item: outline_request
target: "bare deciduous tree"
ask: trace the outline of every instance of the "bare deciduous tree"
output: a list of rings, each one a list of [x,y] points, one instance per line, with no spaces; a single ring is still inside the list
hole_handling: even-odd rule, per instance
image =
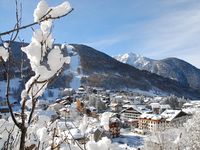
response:
[[[21,30],[26,28],[31,27],[37,24],[41,24],[40,25],[44,22],[51,21],[57,19],[59,19],[66,16],[70,13],[72,12],[73,8],[71,8],[64,13],[56,16],[54,11],[53,15],[54,8],[49,8],[47,12],[40,17],[38,21],[31,23],[30,24],[21,26],[21,14],[22,4],[18,5],[18,0],[15,0],[16,10],[16,23],[14,27],[14,29],[0,33],[0,37],[2,41],[3,44],[4,42],[2,37],[6,35],[10,35],[10,40],[6,42],[8,43],[8,48],[3,45],[2,45],[8,52],[9,56],[6,62],[0,55],[0,59],[3,65],[6,77],[7,84],[6,87],[6,99],[10,112],[11,117],[15,125],[19,128],[20,132],[20,148],[18,149],[22,150],[26,149],[25,142],[28,128],[32,122],[33,116],[35,109],[36,104],[38,100],[38,93],[40,93],[47,85],[49,83],[61,72],[62,68],[63,67],[57,68],[56,72],[46,79],[42,80],[41,78],[41,74],[37,75],[26,90],[26,96],[22,96],[21,103],[21,119],[17,119],[13,111],[13,109],[10,102],[10,82],[11,72],[10,70],[11,66],[10,66],[12,50],[10,46],[12,42],[16,40],[20,31]],[[32,102],[32,106],[30,114],[27,117],[25,112],[27,99],[30,99]],[[50,50],[52,49],[46,45],[47,39],[45,39],[40,43],[41,47],[41,54],[43,54],[43,50],[44,48]],[[11,131],[7,131],[9,134],[7,142],[5,146],[6,149],[8,149],[11,140],[11,135],[13,131],[12,129]],[[40,85],[40,88],[33,92],[34,89],[36,85]],[[17,141],[12,141],[13,144]],[[44,1],[40,2],[40,3],[44,3]],[[49,37],[51,33],[49,31]],[[49,38],[48,36],[45,38]],[[35,31],[34,34],[36,34]],[[38,5],[39,8],[39,3]]]

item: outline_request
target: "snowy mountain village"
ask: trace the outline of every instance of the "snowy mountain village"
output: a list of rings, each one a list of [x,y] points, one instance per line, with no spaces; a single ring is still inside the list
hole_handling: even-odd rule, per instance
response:
[[[67,142],[81,146],[85,144],[89,141],[101,142],[102,140],[109,139],[115,144],[116,144],[122,149],[139,149],[143,147],[145,138],[148,138],[151,134],[160,132],[169,129],[180,129],[184,127],[184,125],[200,107],[200,101],[192,101],[174,96],[162,97],[153,95],[149,96],[131,91],[116,91],[104,90],[103,88],[87,87],[82,86],[76,90],[69,88],[64,90],[62,98],[53,100],[45,100],[39,99],[36,105],[35,110],[36,113],[33,120],[33,125],[42,127],[35,134],[41,138],[39,142],[49,142],[50,134],[52,126],[56,127],[54,132],[55,140],[55,145],[66,138],[68,138]],[[7,104],[2,101],[0,109],[0,117],[6,121],[1,120],[2,126],[8,127],[10,114]],[[32,106],[32,102],[27,100],[26,113],[30,113]],[[12,108],[19,107],[16,101],[12,104]],[[20,117],[20,114],[16,110],[14,115]],[[155,141],[153,144],[160,146],[159,141]],[[5,137],[5,135],[1,133],[1,138]],[[40,130],[43,132],[41,136]],[[28,136],[33,136],[32,133]],[[34,147],[34,144],[30,145]]]
[[[16,23],[14,28],[4,32],[0,32],[0,149],[3,150],[115,150],[200,150],[200,93],[199,89],[200,85],[200,70],[181,60],[175,59],[168,59],[159,61],[131,54],[134,61],[128,55],[122,56],[122,61],[113,58],[88,46],[80,44],[54,44],[55,40],[51,31],[56,28],[53,24],[57,20],[69,15],[74,10],[67,1],[51,8],[46,0],[40,0],[35,9],[33,14],[34,18],[33,23],[25,25],[21,25],[21,6],[19,0],[15,0],[15,5]],[[19,36],[22,31],[30,27],[32,34],[31,41],[26,43]],[[147,67],[144,70],[140,67]],[[15,41],[19,38],[19,42]]]

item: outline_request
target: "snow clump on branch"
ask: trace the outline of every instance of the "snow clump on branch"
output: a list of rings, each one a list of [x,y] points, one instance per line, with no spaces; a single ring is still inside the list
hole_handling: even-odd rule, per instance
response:
[[[53,38],[51,33],[52,23],[53,19],[51,19],[43,21],[40,25],[40,29],[36,30],[33,34],[33,36],[31,42],[28,46],[24,47],[21,48],[23,52],[25,52],[30,62],[32,70],[35,72],[35,76],[31,77],[31,79],[26,83],[25,90],[23,93],[27,93],[30,97],[35,98],[42,95],[44,91],[47,86],[49,80],[59,72],[64,64],[65,63],[69,64],[70,62],[70,57],[64,57],[61,50],[59,46],[53,46],[54,39]],[[51,15],[53,13],[54,17],[59,16],[65,14],[70,11],[71,8],[69,4],[65,2],[55,7],[49,8],[48,5],[45,0],[41,0],[38,4],[38,5],[34,12],[34,19],[38,21],[40,19],[47,13],[49,9],[53,10],[47,15]],[[44,61],[45,58],[47,58],[47,62]],[[47,65],[43,64],[47,63]]]
[[[99,141],[97,142],[93,141],[89,141],[86,145],[87,150],[121,150],[123,149],[119,147],[119,145],[114,143],[112,144],[111,140],[106,137],[104,137]]]
[[[48,17],[52,18],[56,18],[62,16],[66,14],[72,9],[69,2],[66,1],[59,5],[55,7],[49,7],[46,1],[45,0],[41,0],[38,4],[37,7],[34,12],[34,21],[36,22],[40,22],[42,18],[43,19]]]
[[[7,49],[5,48],[9,48],[8,47],[7,43],[4,43],[4,46],[0,46],[0,57],[2,57],[2,59],[6,62],[9,56],[9,53]]]

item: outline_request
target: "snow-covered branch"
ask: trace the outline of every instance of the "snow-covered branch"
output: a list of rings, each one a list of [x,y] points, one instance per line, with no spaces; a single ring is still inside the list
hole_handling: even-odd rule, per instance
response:
[[[28,130],[32,121],[32,118],[34,114],[36,104],[39,96],[41,96],[46,88],[49,82],[51,82],[55,77],[59,75],[62,70],[64,64],[70,64],[70,57],[64,57],[60,47],[53,45],[54,41],[53,37],[51,33],[53,21],[57,19],[61,18],[69,14],[73,9],[67,1],[66,1],[59,5],[55,7],[49,7],[46,1],[42,0],[38,3],[37,7],[34,12],[34,23],[20,27],[20,19],[17,4],[18,6],[17,0],[16,1],[16,18],[17,22],[13,30],[8,31],[0,33],[0,37],[4,35],[12,33],[10,38],[13,42],[15,40],[20,30],[38,24],[40,25],[40,28],[33,32],[31,43],[27,46],[21,48],[22,50],[27,56],[30,61],[31,68],[35,75],[31,77],[25,85],[25,89],[21,92],[21,113],[19,119],[14,115],[9,99],[10,75],[9,69],[10,59],[9,57],[11,49],[9,48],[10,43],[4,45],[0,47],[0,58],[3,62],[6,74],[7,82],[7,92],[6,96],[9,109],[10,109],[11,117],[13,122],[19,129],[21,134],[19,144],[18,142],[19,149],[23,150],[26,148],[26,144],[25,140],[27,136]],[[31,111],[29,115],[27,115],[26,110],[26,104],[27,100],[32,100],[32,106]],[[11,132],[9,132],[7,143],[9,142],[10,138]],[[5,63],[7,60],[7,64]]]
[[[21,27],[19,26],[15,28],[8,31],[7,31],[0,33],[0,37],[6,35],[7,35],[14,32],[19,31],[23,29],[29,28],[30,27],[41,23],[45,21],[59,19],[64,17],[70,14],[74,9],[75,8],[71,8],[70,5],[68,5],[70,6],[65,5],[70,3],[64,2],[63,5],[62,4],[58,6],[62,6],[64,7],[60,7],[56,6],[58,7],[49,8],[51,9],[46,12],[44,13],[47,13],[42,15],[40,19],[34,19],[36,20],[32,23],[25,25],[21,26]],[[63,10],[61,11],[57,11],[61,8],[63,8],[63,9],[67,6],[67,10],[63,11]],[[48,13],[48,11],[50,11],[52,9],[51,13]],[[42,0],[40,3],[44,3],[45,2],[41,2],[45,0]],[[54,9],[56,10],[53,10]]]

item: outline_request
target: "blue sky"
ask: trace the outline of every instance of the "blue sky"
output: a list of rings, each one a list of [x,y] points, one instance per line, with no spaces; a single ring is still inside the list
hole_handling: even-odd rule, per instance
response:
[[[141,55],[155,59],[162,59],[168,57],[176,57],[185,60],[199,68],[200,68],[200,0],[69,0],[73,8],[75,9],[70,15],[55,22],[55,25],[53,31],[56,43],[79,43],[88,45],[93,47],[112,56],[129,52],[133,52]],[[0,19],[0,32],[7,30],[13,27],[15,22],[14,0],[0,0],[0,8],[1,12]],[[37,5],[38,0],[20,0],[23,5],[22,17],[23,21],[22,24],[27,24],[32,22],[33,18],[32,16],[34,9]],[[20,33],[20,39],[24,39],[25,41],[30,42],[32,29],[26,29]],[[54,6],[64,1],[65,0],[47,0],[50,6]]]

